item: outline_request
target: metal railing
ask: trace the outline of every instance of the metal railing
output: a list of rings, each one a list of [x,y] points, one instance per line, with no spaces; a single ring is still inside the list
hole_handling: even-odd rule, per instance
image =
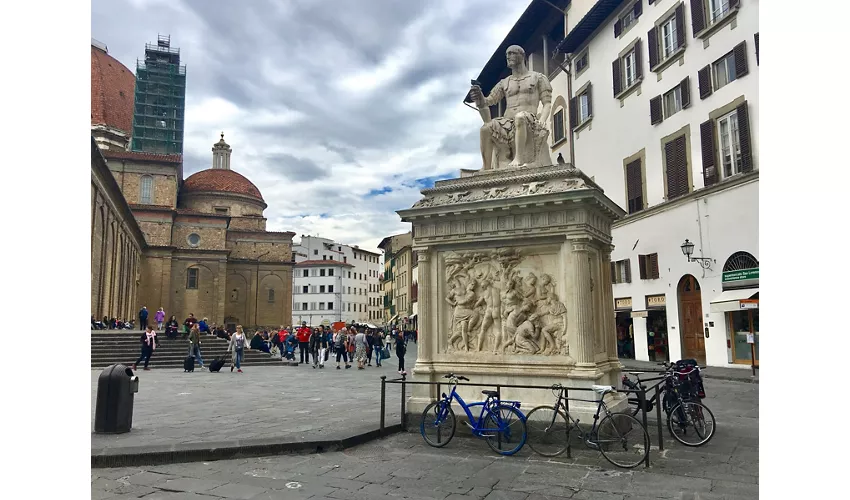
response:
[[[411,381],[403,374],[400,378],[389,379],[385,376],[381,376],[380,426],[379,431],[381,436],[386,435],[386,384],[401,384],[400,411],[401,409],[400,426],[402,431],[407,431],[406,392],[407,385],[421,385],[436,386],[437,397],[441,397],[443,385],[455,385],[448,382]],[[656,427],[659,452],[664,450],[663,435],[663,428],[661,414],[661,402],[660,387],[664,381],[663,380],[648,388],[641,387],[637,390],[625,389],[616,389],[619,393],[634,394],[638,397],[642,425],[649,435],[649,430],[646,407],[649,393],[651,392],[655,395]],[[500,401],[502,388],[519,389],[530,389],[551,390],[554,386],[475,383],[458,383],[457,386],[485,387],[494,387]],[[590,388],[570,387],[564,387],[564,403],[569,414],[569,391],[588,392],[594,391]],[[570,441],[568,441],[566,453],[567,458],[572,458]],[[649,468],[650,462],[648,454],[644,465]]]

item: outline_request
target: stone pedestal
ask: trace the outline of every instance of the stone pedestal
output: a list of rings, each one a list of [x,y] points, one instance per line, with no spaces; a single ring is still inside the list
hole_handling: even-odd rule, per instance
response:
[[[425,197],[409,209],[398,211],[403,221],[411,222],[419,269],[419,327],[418,358],[413,372],[416,380],[443,381],[443,375],[451,372],[469,377],[475,383],[587,387],[595,384],[619,386],[620,365],[617,358],[610,270],[611,224],[624,213],[584,173],[566,165],[485,172],[465,172],[461,178],[442,181],[421,192]],[[551,390],[502,389],[502,398],[521,400],[525,410],[555,401]],[[439,395],[433,387],[415,385],[408,406],[410,412],[419,412]],[[586,423],[596,405],[571,401],[570,409]],[[467,402],[482,400],[479,388],[458,388]],[[593,392],[574,392],[571,397],[597,399]],[[621,399],[612,403],[616,407],[626,403]]]

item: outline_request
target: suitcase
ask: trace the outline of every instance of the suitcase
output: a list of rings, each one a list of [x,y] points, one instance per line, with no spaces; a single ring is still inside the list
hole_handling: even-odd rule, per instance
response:
[[[221,356],[221,357],[215,359],[210,363],[209,367],[209,371],[212,372],[219,372],[221,369],[225,364],[225,356]]]
[[[184,360],[184,372],[193,372],[194,370],[195,360],[194,356],[187,356]]]

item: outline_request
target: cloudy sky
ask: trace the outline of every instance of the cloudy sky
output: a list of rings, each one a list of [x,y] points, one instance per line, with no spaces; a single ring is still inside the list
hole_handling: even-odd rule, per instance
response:
[[[476,76],[528,4],[528,0],[241,0],[92,0],[92,37],[106,44],[110,54],[135,72],[136,58],[143,58],[145,42],[155,42],[158,34],[171,34],[172,47],[179,47],[188,71],[184,169],[186,175],[211,167],[211,148],[222,130],[233,149],[232,167],[258,185],[268,205],[268,229],[329,237],[337,241],[374,249],[384,236],[408,230],[410,225],[401,223],[394,210],[410,207],[436,179],[456,177],[460,168],[480,168],[477,136],[481,118],[461,103],[471,79]]]

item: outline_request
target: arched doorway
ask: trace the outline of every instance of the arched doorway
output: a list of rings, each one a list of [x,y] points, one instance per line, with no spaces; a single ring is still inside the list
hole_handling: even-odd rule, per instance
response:
[[[678,286],[680,330],[683,359],[693,358],[702,365],[706,364],[705,347],[705,340],[703,330],[701,290],[699,283],[693,275],[685,275],[679,282]]]

